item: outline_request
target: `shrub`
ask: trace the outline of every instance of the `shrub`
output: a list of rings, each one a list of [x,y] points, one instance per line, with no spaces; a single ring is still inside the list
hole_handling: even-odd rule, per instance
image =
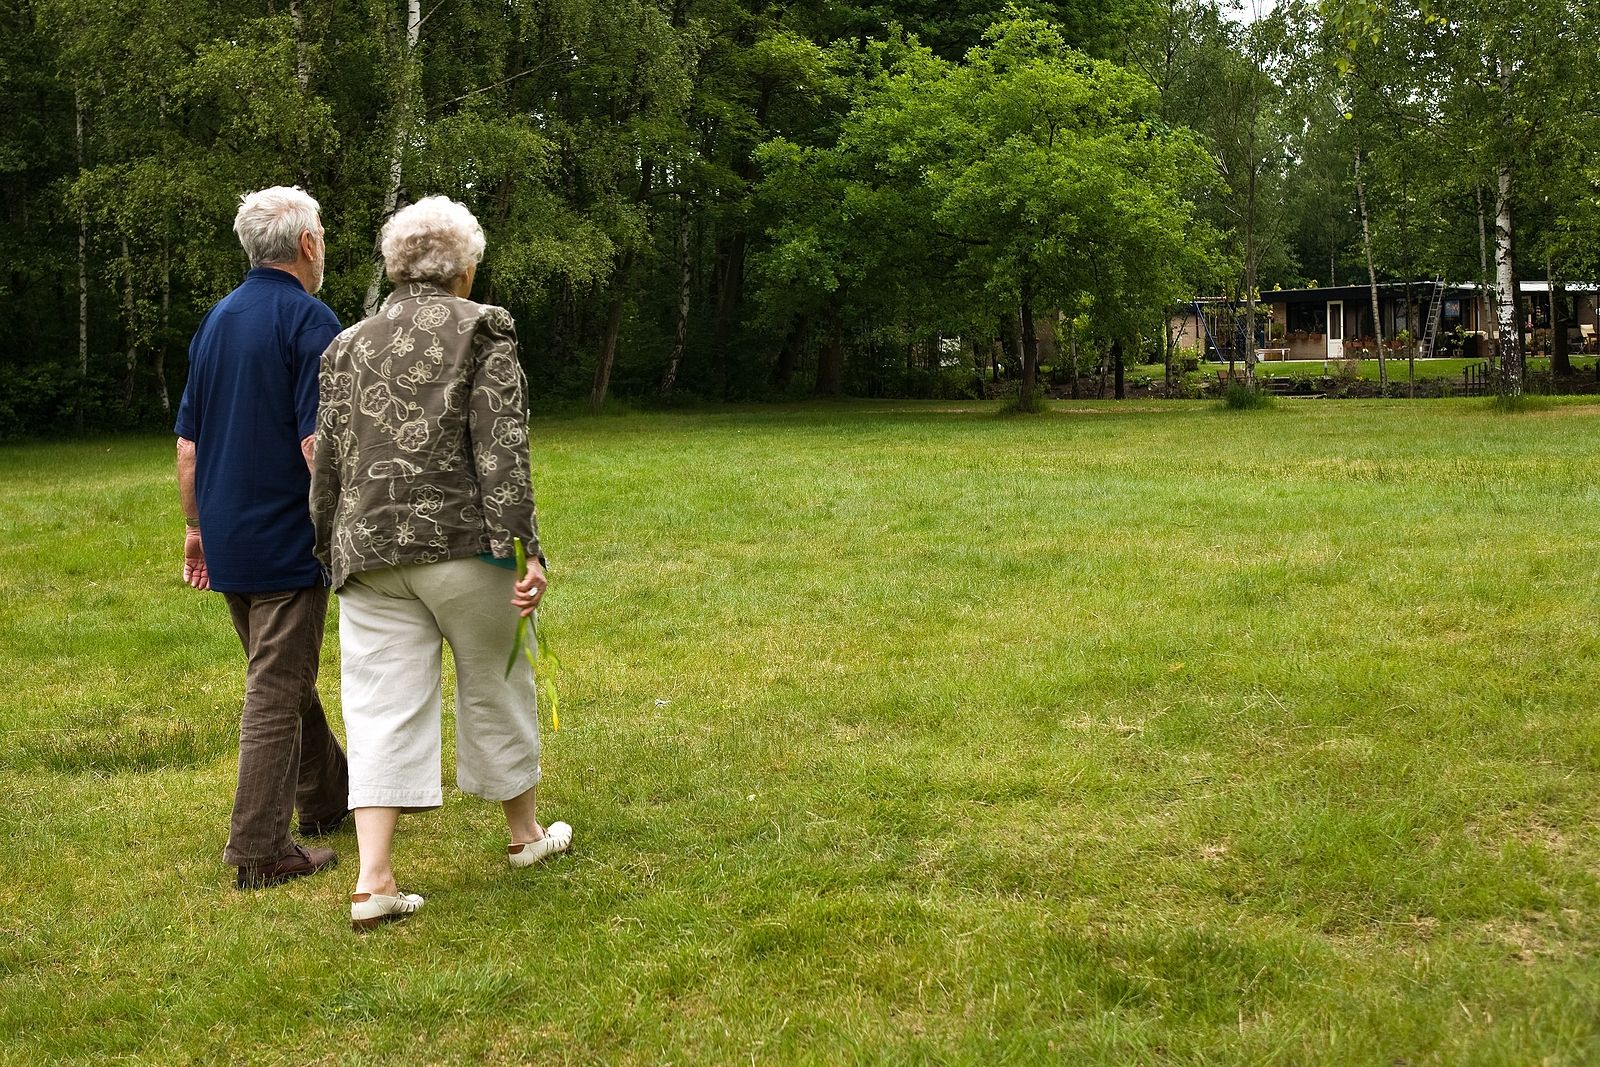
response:
[[[942,400],[961,400],[982,398],[983,380],[971,367],[956,366],[932,371],[920,368],[889,367],[867,372],[865,377],[852,383],[851,393],[876,398]],[[1047,380],[1041,369],[1040,382]]]
[[[1008,391],[1003,402],[996,413],[1000,417],[1009,417],[1028,414],[1035,414],[1041,412],[1044,407],[1044,397],[1041,390],[1036,389],[1033,394],[1031,403],[1024,405],[1020,390],[1020,383],[1015,383]]]
[[[1521,413],[1548,410],[1553,406],[1551,401],[1547,396],[1524,394],[1514,395],[1497,394],[1489,399],[1490,410],[1505,414]]]
[[[1242,383],[1232,383],[1225,390],[1222,401],[1225,410],[1249,410],[1269,408],[1273,406],[1274,401],[1272,397],[1259,389]]]

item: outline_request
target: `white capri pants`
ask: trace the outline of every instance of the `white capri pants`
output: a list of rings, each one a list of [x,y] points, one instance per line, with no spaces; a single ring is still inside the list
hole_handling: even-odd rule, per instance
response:
[[[456,780],[461,791],[493,801],[511,800],[540,782],[540,745],[533,672],[525,657],[519,655],[509,677],[505,670],[515,637],[518,614],[510,602],[515,576],[512,570],[473,558],[358,572],[339,590],[342,700],[347,737],[350,807],[395,807],[415,812],[441,806],[442,639],[450,644],[456,667]]]

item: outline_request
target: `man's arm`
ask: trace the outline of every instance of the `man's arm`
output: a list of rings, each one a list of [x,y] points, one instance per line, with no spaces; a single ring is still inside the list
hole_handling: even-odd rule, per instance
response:
[[[176,467],[181,509],[185,517],[186,526],[182,575],[185,582],[195,589],[208,590],[210,586],[199,525],[198,506],[195,485],[196,461],[196,446],[194,441],[181,436],[177,438]]]
[[[292,349],[293,399],[295,418],[302,451],[309,470],[312,464],[313,448],[318,426],[319,385],[323,356],[341,332],[338,322],[327,308],[322,308],[317,320],[304,326],[294,340]]]
[[[327,568],[331,558],[331,516],[326,506],[337,499],[337,483],[326,466],[319,471],[317,463],[317,439],[325,414],[320,403],[321,385],[327,362],[332,360],[340,332],[338,320],[324,307],[321,320],[303,329],[296,339],[294,350],[294,405],[302,455],[310,477],[308,512],[314,531],[313,555]],[[324,451],[331,454],[330,443],[325,443]]]

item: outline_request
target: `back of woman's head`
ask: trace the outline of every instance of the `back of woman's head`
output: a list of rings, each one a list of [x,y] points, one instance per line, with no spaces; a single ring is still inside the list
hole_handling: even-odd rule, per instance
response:
[[[396,212],[383,227],[380,244],[387,275],[394,283],[427,282],[443,286],[463,275],[482,259],[486,242],[481,226],[467,207],[444,196],[431,196],[418,201]]]

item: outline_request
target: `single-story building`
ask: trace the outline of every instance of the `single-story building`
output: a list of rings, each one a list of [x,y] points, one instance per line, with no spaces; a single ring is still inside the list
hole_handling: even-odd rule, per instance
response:
[[[1255,346],[1263,359],[1323,360],[1375,354],[1371,289],[1365,285],[1265,291],[1260,296],[1254,333]],[[1495,311],[1476,283],[1438,285],[1439,325],[1431,356],[1486,356],[1498,333]],[[1171,320],[1176,346],[1207,358],[1227,360],[1231,342],[1245,329],[1243,304],[1220,298],[1203,298],[1175,311]],[[1396,340],[1402,330],[1423,341],[1436,294],[1434,281],[1378,283],[1378,305],[1386,348],[1397,354],[1405,349],[1404,343]],[[1569,314],[1569,350],[1595,352],[1600,328],[1600,282],[1563,283]],[[1548,351],[1550,319],[1549,283],[1526,280],[1518,285],[1523,297],[1525,340],[1531,351]]]

